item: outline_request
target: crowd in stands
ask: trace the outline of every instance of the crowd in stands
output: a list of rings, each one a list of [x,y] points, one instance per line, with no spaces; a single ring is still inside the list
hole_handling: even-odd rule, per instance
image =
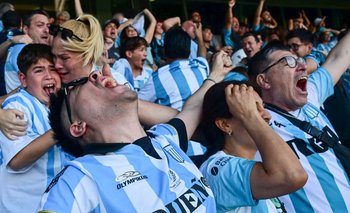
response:
[[[342,143],[345,149],[350,149],[350,33],[348,29],[335,29],[326,25],[326,17],[317,17],[311,22],[303,9],[289,21],[285,30],[265,7],[266,0],[257,0],[257,6],[251,26],[239,21],[234,11],[236,0],[228,0],[224,26],[220,35],[213,35],[212,29],[198,11],[193,11],[188,21],[173,16],[162,20],[146,8],[132,17],[125,17],[122,12],[115,13],[107,20],[100,20],[82,10],[80,0],[74,0],[75,16],[63,10],[64,5],[60,5],[55,17],[51,17],[45,10],[34,10],[22,17],[12,4],[3,1],[0,5],[0,212],[253,212],[350,212],[350,185],[349,162],[345,165],[334,152],[334,143]],[[297,125],[293,119],[308,125],[308,131]],[[310,129],[316,129],[319,135],[315,135]]]

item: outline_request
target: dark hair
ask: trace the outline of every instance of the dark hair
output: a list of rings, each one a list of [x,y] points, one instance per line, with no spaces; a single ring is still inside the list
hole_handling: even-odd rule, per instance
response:
[[[29,15],[24,16],[23,21],[23,25],[27,26],[28,27],[30,26],[32,17],[36,15],[43,15],[47,17],[48,18],[50,17],[48,13],[49,12],[47,12],[44,10],[37,9],[32,11],[28,14]]]
[[[207,150],[206,155],[208,157],[220,150],[222,150],[224,146],[224,133],[216,126],[215,121],[218,118],[228,118],[226,119],[233,117],[229,110],[226,100],[225,93],[225,89],[228,85],[233,84],[238,85],[245,84],[248,86],[253,86],[252,82],[246,81],[225,81],[220,83],[216,84],[208,90],[204,97],[202,114],[200,127],[204,132],[206,138],[206,142]],[[258,88],[254,88],[257,92],[260,96],[260,91]]]
[[[17,12],[10,10],[5,13],[4,14],[2,18],[3,25],[6,30],[10,28],[20,28],[21,26],[21,20],[22,22],[21,16]]]
[[[54,133],[54,138],[57,142],[57,145],[61,146],[64,151],[70,154],[75,157],[79,157],[84,155],[83,149],[81,145],[79,144],[78,140],[69,135],[67,131],[63,121],[62,110],[65,110],[64,103],[65,98],[64,89],[63,91],[62,89],[58,91],[56,95],[55,94],[51,95],[50,100],[50,108],[49,119],[51,127]]]
[[[250,36],[254,37],[254,38],[257,44],[259,41],[260,41],[258,37],[258,34],[254,32],[247,32],[245,33],[244,33],[241,39],[243,42],[243,39],[249,37]]]
[[[121,45],[124,41],[125,42],[126,39],[130,37],[127,36],[127,29],[129,28],[133,28],[137,33],[139,36],[139,33],[136,29],[136,28],[131,25],[129,25],[125,27],[120,34],[120,41]]]
[[[20,52],[17,58],[17,64],[20,71],[21,72],[26,75],[28,70],[32,65],[36,63],[41,59],[45,59],[53,63],[53,56],[51,52],[51,47],[45,44],[29,44],[24,46],[22,50]]]
[[[264,68],[268,66],[271,62],[270,56],[272,52],[279,50],[288,51],[290,50],[280,41],[276,40],[273,41],[269,42],[263,49],[258,52],[249,60],[248,65],[248,75],[251,82],[256,86],[256,78]]]
[[[178,58],[185,59],[189,58],[191,49],[190,51],[191,40],[190,36],[180,27],[178,26],[174,26],[167,31],[164,38],[164,44],[165,56],[170,59],[176,59]]]
[[[297,30],[290,31],[287,35],[286,39],[288,40],[295,37],[301,39],[299,40],[303,43],[309,43],[313,44],[314,42],[314,36],[311,31],[304,29],[295,29]]]
[[[126,51],[132,51],[143,45],[146,47],[148,46],[148,44],[146,40],[142,37],[138,36],[134,37],[127,38],[121,43],[119,51],[121,59],[122,58],[126,58]]]

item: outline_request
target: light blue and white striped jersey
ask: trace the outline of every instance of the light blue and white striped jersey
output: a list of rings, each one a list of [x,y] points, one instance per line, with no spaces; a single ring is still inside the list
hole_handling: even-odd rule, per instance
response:
[[[332,149],[327,147],[324,143],[315,139],[292,124],[284,117],[274,112],[270,111],[272,117],[270,124],[275,131],[286,141],[296,154],[308,175],[308,180],[305,186],[301,189],[288,195],[280,197],[280,200],[285,203],[286,210],[289,212],[350,212],[350,185],[349,178],[346,174],[341,164],[337,159]],[[329,121],[323,113],[319,110],[320,106],[328,96],[333,95],[333,85],[332,78],[325,69],[321,67],[311,74],[308,81],[308,103],[302,108],[290,113],[301,120],[305,120],[309,122],[313,125],[321,129],[327,125],[334,133],[335,132]]]
[[[4,75],[6,88],[6,92],[8,93],[20,86],[21,86],[21,84],[18,77],[19,71],[19,69],[17,63],[17,58],[20,52],[26,44],[18,44],[14,45],[9,48],[7,58],[5,64],[4,71]]]
[[[317,68],[318,68],[325,62],[326,58],[326,56],[324,52],[320,51],[315,48],[312,48],[312,50],[310,54],[305,56],[304,59],[311,59],[317,64]]]
[[[204,162],[200,168],[200,170],[208,182],[213,192],[215,199],[218,213],[225,212],[237,212],[254,213],[279,212],[271,201],[270,199],[262,200],[255,200],[252,195],[250,183],[250,178],[252,169],[256,161],[249,160],[229,155],[228,155],[222,151],[219,151]]]
[[[113,68],[111,71],[114,78],[115,78],[116,73],[119,73],[125,77],[133,87],[138,94],[138,98],[142,100],[153,102],[154,102],[156,98],[155,93],[152,76],[152,70],[148,65],[144,65],[142,71],[141,75],[134,77],[133,76],[132,69],[129,63],[126,59],[122,58],[121,58],[114,63]]]
[[[35,212],[40,202],[41,197],[45,189],[54,177],[59,173],[67,159],[65,154],[59,147],[54,146],[34,163],[18,171],[13,170],[7,165],[11,160],[18,153],[35,139],[47,131],[51,129],[48,119],[48,108],[37,100],[37,99],[22,88],[18,92],[10,96],[4,101],[3,106],[4,109],[16,109],[22,111],[28,123],[27,131],[27,135],[21,137],[16,140],[12,141],[8,139],[0,132],[0,143],[3,156],[3,162],[0,168],[0,183],[7,183],[0,186],[0,208],[2,212]]]
[[[215,201],[212,193],[201,173],[181,149],[187,142],[187,138],[182,120],[171,120],[172,125],[162,124],[154,126],[149,132],[150,136],[143,137],[130,144],[123,144],[125,146],[103,151],[107,154],[90,154],[72,161],[62,175],[51,184],[44,195],[39,209],[60,212],[186,212],[215,212]]]
[[[192,39],[191,38],[190,49],[190,54],[189,59],[192,60],[197,58],[198,56],[198,44]]]
[[[156,102],[162,105],[169,106],[176,109],[181,111],[182,108],[185,102],[193,93],[199,89],[203,82],[208,76],[209,72],[209,67],[208,63],[206,59],[202,57],[199,57],[193,60],[177,60],[171,63],[160,68],[152,74],[157,98]]]

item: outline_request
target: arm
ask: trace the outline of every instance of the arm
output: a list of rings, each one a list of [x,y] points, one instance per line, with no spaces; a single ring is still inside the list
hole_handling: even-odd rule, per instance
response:
[[[306,61],[306,66],[307,64],[306,69],[307,73],[310,74],[315,71],[318,67],[315,61],[309,58],[307,58]]]
[[[78,17],[83,14],[83,10],[82,9],[80,0],[74,0],[75,9],[76,15],[76,17]]]
[[[214,55],[212,70],[208,78],[209,80],[205,80],[200,88],[186,101],[182,110],[179,114],[174,117],[181,119],[185,124],[188,138],[191,138],[199,123],[202,111],[202,105],[204,96],[208,89],[216,83],[214,82],[221,82],[224,78],[227,73],[232,69],[232,66],[228,67],[224,67],[224,59],[228,55],[222,51]]]
[[[341,76],[346,70],[350,65],[350,51],[349,53],[350,47],[350,30],[338,43],[332,50],[329,54],[323,66],[329,72],[332,77],[333,81],[333,85],[335,85],[338,81]]]
[[[236,119],[240,120],[242,124],[252,138],[258,149],[262,158],[262,162],[255,163],[250,176],[251,190],[252,194],[255,199],[263,199],[270,198],[290,193],[300,188],[306,183],[307,175],[293,151],[290,148],[286,142],[273,131],[266,121],[268,118],[267,113],[263,107],[262,102],[257,102],[254,96],[254,88],[243,85],[230,85],[225,88],[226,100],[231,113]]]
[[[181,21],[179,17],[171,17],[173,18],[169,18],[164,21],[162,27],[165,33],[168,29],[169,29],[174,26],[179,26],[181,25]]]
[[[290,31],[294,30],[293,21],[293,19],[289,19],[288,22],[288,30]]]
[[[11,39],[9,39],[4,42],[0,45],[0,58],[1,58],[5,59],[7,54],[8,48],[13,44],[21,43],[28,44],[32,42],[32,39],[27,35],[18,35],[16,36],[15,36]]]
[[[48,131],[31,142],[13,157],[9,163],[10,168],[14,170],[19,170],[25,167],[30,165],[36,161],[50,149],[56,143],[54,139],[53,138],[53,134],[54,134],[52,130]]]
[[[305,21],[304,25],[306,28],[310,28],[309,27],[311,23],[306,14],[304,10],[301,11],[302,17],[304,20]]]
[[[265,0],[260,0],[256,11],[253,23],[253,27],[252,27],[253,29],[260,24],[261,14]]]
[[[278,25],[277,21],[271,16],[271,28],[273,29],[277,27]]]
[[[148,19],[149,19],[150,23],[147,29],[144,37],[148,44],[150,44],[153,38],[154,33],[157,22],[155,18],[151,12],[147,9],[144,9],[143,12]]]
[[[198,44],[198,48],[197,53],[198,56],[206,58],[207,51],[203,40],[202,31],[202,24],[200,23],[197,24],[199,25],[195,25],[195,31]]]
[[[236,2],[234,1],[236,0],[229,0],[228,2],[228,6],[225,19],[225,28],[228,30],[230,30],[232,26],[232,22],[233,14],[232,10]]]
[[[133,23],[133,19],[128,19],[128,20],[122,23],[118,28],[118,34],[123,31],[124,28],[132,24]]]
[[[138,113],[141,124],[147,126],[145,127],[150,127],[156,124],[161,123],[165,123],[167,122],[174,117],[179,113],[177,110],[170,107],[163,106],[159,104],[152,103],[147,101],[144,101],[139,99],[138,102]]]

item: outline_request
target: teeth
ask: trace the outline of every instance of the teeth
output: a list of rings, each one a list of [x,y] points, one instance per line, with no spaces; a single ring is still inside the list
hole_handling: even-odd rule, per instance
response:
[[[299,80],[307,80],[307,77],[306,76],[302,76]]]

